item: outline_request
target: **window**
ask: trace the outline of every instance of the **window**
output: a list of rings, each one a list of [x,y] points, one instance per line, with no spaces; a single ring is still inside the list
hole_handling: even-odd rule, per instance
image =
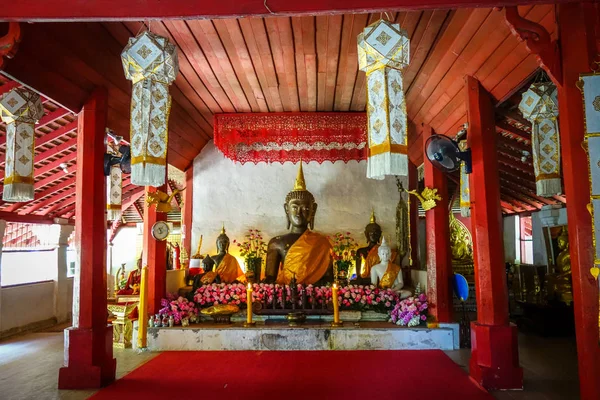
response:
[[[532,223],[531,216],[519,217],[520,236],[519,234],[520,262],[524,264],[533,264],[533,246],[532,227]]]

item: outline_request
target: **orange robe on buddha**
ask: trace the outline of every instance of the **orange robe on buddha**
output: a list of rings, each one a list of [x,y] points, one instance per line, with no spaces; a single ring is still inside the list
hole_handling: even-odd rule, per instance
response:
[[[119,295],[139,295],[139,289],[141,282],[141,274],[140,270],[136,269],[129,273],[127,282],[124,289],[119,290],[117,293]]]
[[[361,278],[370,278],[370,275],[372,267],[380,263],[381,261],[378,254],[379,245],[375,245],[369,252],[366,257],[363,261],[360,273]],[[392,250],[391,261],[394,262],[397,256],[397,252],[394,250]]]
[[[382,289],[391,289],[401,269],[399,266],[389,261],[386,271],[382,277],[379,282],[378,287]]]
[[[220,277],[221,282],[226,283],[232,283],[236,280],[241,282],[245,282],[245,275],[240,266],[236,258],[229,254],[225,254],[225,255],[215,270],[216,274]]]
[[[324,235],[308,230],[303,233],[289,249],[278,274],[276,284],[285,285],[289,284],[294,274],[298,284],[314,284],[324,276],[332,262],[331,257],[331,245],[328,239]]]

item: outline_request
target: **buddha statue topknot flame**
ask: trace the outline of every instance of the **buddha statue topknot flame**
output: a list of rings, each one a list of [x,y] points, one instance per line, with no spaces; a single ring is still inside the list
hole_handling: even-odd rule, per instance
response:
[[[289,284],[294,275],[298,284],[314,284],[318,282],[333,281],[333,273],[332,260],[330,255],[331,245],[325,236],[313,231],[317,204],[312,194],[307,190],[301,160],[293,190],[286,197],[284,207],[286,213],[288,229],[292,228],[290,233],[275,237],[268,243],[266,263],[265,278],[267,283]]]

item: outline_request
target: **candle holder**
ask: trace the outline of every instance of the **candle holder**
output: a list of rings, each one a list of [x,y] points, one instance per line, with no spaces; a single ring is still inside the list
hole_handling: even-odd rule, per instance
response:
[[[343,321],[333,321],[330,326],[333,327],[342,327],[343,325]]]
[[[253,288],[251,283],[248,283],[247,288],[247,319],[245,323],[242,326],[246,328],[253,327],[257,324],[252,320],[253,315],[252,314],[252,310],[253,300],[252,296],[253,292]]]
[[[332,298],[334,317],[332,324],[331,322],[331,327],[339,327],[343,326],[343,323],[344,322],[340,321],[339,314],[339,306],[338,291],[338,287],[337,283],[334,283],[332,287]]]
[[[256,326],[256,322],[252,321],[253,322],[245,322],[243,323],[243,327],[247,328],[251,327],[255,327]]]

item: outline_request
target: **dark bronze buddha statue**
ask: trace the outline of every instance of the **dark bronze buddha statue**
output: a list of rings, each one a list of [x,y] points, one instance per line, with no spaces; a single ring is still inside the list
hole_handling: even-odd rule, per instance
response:
[[[225,228],[223,226],[221,233],[216,239],[217,254],[207,257],[203,260],[203,264],[205,267],[205,273],[199,280],[204,284],[208,284],[213,282],[232,283],[235,281],[245,282],[245,276],[239,265],[237,259],[229,254],[228,252],[230,241],[225,232]]]
[[[291,232],[274,238],[268,243],[266,260],[265,281],[269,283],[289,284],[294,275],[299,284],[311,284],[333,280],[332,260],[330,255],[331,245],[326,237],[313,231],[317,205],[312,194],[306,190],[302,166],[301,161],[294,188],[286,197],[284,208],[287,218],[288,230],[291,226]]]

